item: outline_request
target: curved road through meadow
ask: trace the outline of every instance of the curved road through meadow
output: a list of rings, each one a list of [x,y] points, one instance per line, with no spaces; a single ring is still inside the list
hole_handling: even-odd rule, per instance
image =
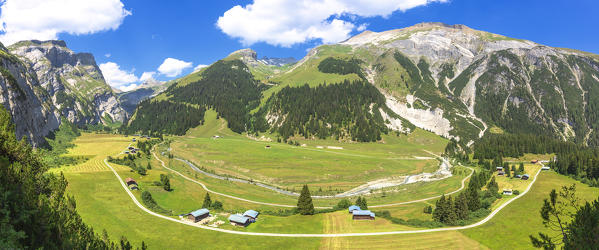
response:
[[[344,237],[367,236],[389,235],[402,234],[409,234],[435,232],[459,230],[467,229],[477,227],[484,224],[493,218],[501,210],[514,201],[524,196],[536,181],[541,169],[538,170],[533,179],[526,189],[519,195],[513,198],[501,205],[482,220],[476,223],[470,225],[454,227],[427,229],[416,230],[394,231],[382,232],[360,233],[347,233],[325,234],[299,234],[277,233],[244,232],[240,231],[229,230],[200,225],[183,220],[179,220],[174,218],[155,213],[144,207],[135,197],[123,181],[120,176],[108,162],[105,158],[104,161],[105,165],[109,167],[115,175],[124,189],[138,207],[148,214],[164,219],[183,224],[209,230],[226,233],[241,235],[261,236],[280,237]],[[225,195],[227,197],[242,199],[233,196]],[[207,190],[208,190],[203,183],[196,182],[203,186]],[[186,179],[192,180],[185,176],[178,173]],[[164,167],[164,162],[160,160],[163,165]],[[154,153],[153,151],[154,156],[158,159]],[[269,204],[267,203],[259,203],[262,204]]]

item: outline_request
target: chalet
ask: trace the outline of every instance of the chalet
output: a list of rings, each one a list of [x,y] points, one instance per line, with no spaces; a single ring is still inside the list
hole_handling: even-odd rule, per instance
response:
[[[503,195],[512,195],[513,193],[514,192],[510,189],[504,189],[503,191]]]
[[[506,174],[505,173],[504,171],[498,171],[498,176],[502,176]]]
[[[550,170],[550,167],[548,166],[544,166],[540,169],[543,170]]]
[[[531,160],[532,165],[533,164],[537,164],[538,162],[538,160]]]
[[[529,179],[529,175],[527,174],[523,174],[525,175],[522,175],[521,179],[524,180],[528,180]]]
[[[133,179],[129,177],[128,178],[127,177],[125,181],[127,185],[127,186],[131,185],[135,184],[133,185],[137,185],[136,181]]]
[[[244,216],[239,214],[231,214],[228,219],[231,223],[232,224],[238,226],[242,226],[244,227],[250,224],[250,218]]]
[[[372,212],[368,210],[354,210],[352,213],[353,216],[352,217],[353,220],[374,220],[375,218],[375,214]]]
[[[192,212],[187,215],[188,219],[194,221],[192,222],[197,222],[209,216],[210,216],[209,211],[208,209],[202,208],[203,209],[196,210]]]
[[[348,209],[349,213],[353,213],[352,212],[357,210],[361,210],[359,206],[355,205],[350,205]]]
[[[503,167],[496,167],[496,171],[503,171]]]
[[[243,213],[243,216],[249,218],[250,222],[255,222],[255,221],[257,218],[259,214],[260,213],[254,210],[248,210]]]

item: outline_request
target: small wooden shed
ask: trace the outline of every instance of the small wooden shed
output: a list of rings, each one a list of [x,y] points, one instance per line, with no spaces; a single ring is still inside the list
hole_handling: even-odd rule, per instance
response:
[[[353,216],[352,217],[353,220],[374,220],[375,218],[375,214],[372,212],[368,210],[354,210],[352,213]]]
[[[203,209],[196,210],[188,214],[188,219],[194,221],[192,222],[197,222],[202,220],[210,215],[208,209],[202,208]]]
[[[125,179],[125,181],[128,186],[131,185],[135,184],[136,185],[137,185],[136,181],[133,179],[129,177]]]
[[[250,224],[250,218],[244,216],[240,214],[233,214],[229,216],[228,220],[233,224],[237,226],[242,226],[244,227]]]
[[[249,218],[250,222],[255,222],[255,221],[257,218],[259,214],[260,213],[254,210],[248,210],[243,213],[243,216]]]

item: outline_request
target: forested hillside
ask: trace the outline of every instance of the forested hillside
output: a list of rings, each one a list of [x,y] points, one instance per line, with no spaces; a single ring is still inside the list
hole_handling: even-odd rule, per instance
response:
[[[0,209],[0,248],[5,249],[116,249],[115,245],[106,238],[102,238],[83,222],[76,210],[75,200],[64,193],[67,183],[64,177],[46,173],[48,168],[27,142],[16,140],[14,126],[11,122],[11,116],[4,108],[0,107],[0,158]],[[131,246],[128,242],[121,242]]]
[[[379,109],[389,110],[385,105],[385,98],[375,87],[365,81],[358,81],[352,82],[346,81],[342,83],[323,85],[312,88],[307,85],[295,88],[287,87],[269,98],[266,104],[257,114],[257,119],[267,118],[267,124],[272,126],[272,130],[277,132],[285,139],[297,134],[306,138],[325,138],[332,137],[336,139],[346,139],[365,142],[381,140],[381,133],[387,133],[388,129]],[[263,132],[267,127],[260,127]]]

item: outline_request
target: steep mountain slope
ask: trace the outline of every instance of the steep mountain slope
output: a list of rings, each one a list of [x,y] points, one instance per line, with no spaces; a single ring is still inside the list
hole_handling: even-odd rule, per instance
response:
[[[360,66],[366,78],[387,97],[387,105],[396,113],[417,126],[447,137],[453,137],[467,144],[483,135],[489,127],[496,126],[508,132],[546,133],[583,143],[599,144],[596,131],[597,104],[599,81],[599,70],[596,56],[588,53],[549,47],[526,41],[474,30],[462,25],[448,25],[437,23],[424,23],[408,28],[377,33],[366,31],[339,44],[318,46],[288,72],[273,78],[274,82],[281,79],[279,88],[306,81],[297,75],[321,75],[318,66],[328,57],[362,60]]]
[[[67,48],[63,41],[24,41],[11,45],[8,50],[2,45],[0,49],[2,72],[0,79],[0,101],[11,114],[15,124],[17,137],[27,136],[34,147],[44,143],[44,137],[59,127],[62,117],[77,125],[119,122],[126,120],[126,113],[121,107],[112,90],[106,83],[92,55],[87,53],[75,53]]]
[[[45,89],[39,86],[35,72],[31,71],[27,66],[16,57],[8,52],[4,46],[0,46],[0,101],[10,114],[15,127],[16,138],[19,139],[25,136],[35,145],[44,142],[44,137],[53,130],[58,128],[60,122],[59,116],[55,111],[50,96]]]
[[[281,67],[270,66],[256,59],[256,53],[249,49],[237,51],[228,56],[224,61],[239,61],[247,67],[245,71],[265,85],[260,96],[260,105],[252,110],[244,131],[271,131],[286,136],[295,134],[318,137],[344,135],[356,140],[349,132],[354,131],[362,119],[375,121],[371,126],[381,128],[360,137],[370,141],[379,133],[388,129],[408,133],[413,125],[449,138],[454,138],[464,145],[470,145],[486,133],[502,131],[510,133],[541,133],[580,143],[599,145],[599,56],[590,53],[544,46],[536,43],[475,30],[462,25],[449,25],[438,23],[424,23],[407,28],[376,33],[367,31],[337,44],[322,45],[311,50],[306,57],[294,64]],[[181,79],[181,86],[204,79],[200,72]],[[371,93],[361,82],[368,82],[380,92],[383,101]],[[324,116],[342,113],[347,117],[336,118],[338,125],[331,124]],[[321,107],[327,106],[341,108],[335,113]],[[344,98],[353,98],[358,101],[343,103]],[[352,92],[353,88],[362,89],[364,93]],[[167,93],[161,99],[171,99]],[[329,88],[332,83],[341,83]]]
[[[88,53],[75,53],[67,48],[65,41],[24,41],[9,46],[10,52],[23,60],[36,74],[40,84],[52,97],[53,104],[59,110],[60,114],[71,122],[78,125],[117,121],[121,122],[125,120],[126,114],[117,100],[111,88],[106,83],[92,55]]]

